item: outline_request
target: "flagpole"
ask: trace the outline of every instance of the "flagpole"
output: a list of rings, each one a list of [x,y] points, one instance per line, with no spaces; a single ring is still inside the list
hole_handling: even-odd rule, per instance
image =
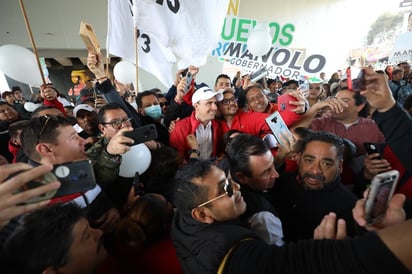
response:
[[[24,19],[27,31],[31,42],[34,53],[36,57],[36,61],[39,69],[43,84],[46,84],[45,77],[42,68],[39,58],[39,57],[35,43],[32,33],[30,25],[28,21],[28,20],[23,2],[23,0],[19,0],[20,5]]]
[[[136,94],[140,93],[139,92],[138,85],[138,43],[137,38],[138,40],[138,34],[139,30],[135,26],[134,32],[135,50],[135,61],[136,67],[135,65],[136,81],[136,87],[135,85]]]

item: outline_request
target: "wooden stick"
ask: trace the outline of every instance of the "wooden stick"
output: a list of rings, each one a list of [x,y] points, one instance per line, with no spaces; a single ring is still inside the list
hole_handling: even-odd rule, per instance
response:
[[[23,0],[19,0],[20,5],[24,19],[26,27],[32,46],[36,59],[42,80],[43,84],[46,84],[45,77],[42,68],[39,58],[39,57],[35,43],[30,26],[28,20],[27,16],[23,2]]]
[[[138,33],[139,31],[136,26],[135,29],[135,33],[134,31],[135,37],[135,61],[136,65],[135,70],[136,76],[136,80],[135,84],[136,86],[134,87],[136,91],[136,95],[139,91],[138,86]]]

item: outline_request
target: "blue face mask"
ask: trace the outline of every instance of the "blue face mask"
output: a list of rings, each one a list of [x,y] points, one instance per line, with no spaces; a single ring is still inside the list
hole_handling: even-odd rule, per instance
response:
[[[144,108],[146,115],[157,121],[158,120],[160,119],[162,112],[160,105],[154,105]]]

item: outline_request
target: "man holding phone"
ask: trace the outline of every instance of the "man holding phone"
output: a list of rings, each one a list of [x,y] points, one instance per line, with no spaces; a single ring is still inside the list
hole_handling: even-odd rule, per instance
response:
[[[246,98],[248,107],[250,112],[257,112],[266,113],[267,115],[271,114],[276,111],[280,111],[282,114],[282,110],[280,110],[278,105],[274,103],[270,103],[263,90],[263,86],[259,84],[255,84],[247,87],[244,91]],[[284,112],[288,115],[282,115],[285,122],[288,126],[294,125],[297,121],[301,119],[302,115],[306,112],[307,108],[307,103],[303,95],[298,91],[292,91],[288,93],[288,94],[297,99],[288,103],[296,107],[287,112]]]
[[[175,202],[177,209],[174,216],[172,231],[172,236],[184,273],[221,273],[253,273],[377,273],[409,273],[412,269],[412,253],[410,253],[412,221],[407,221],[360,237],[350,238],[339,241],[332,240],[322,241],[300,241],[280,247],[266,244],[238,222],[238,218],[247,208],[239,189],[239,185],[226,178],[225,173],[214,166],[209,162],[199,161],[182,168],[176,175]],[[362,219],[361,214],[357,209],[357,218]],[[402,240],[398,240],[399,235],[403,235]]]
[[[53,165],[88,159],[85,149],[85,140],[79,136],[67,118],[58,116],[50,116],[46,117],[39,117],[31,119],[28,126],[23,130],[21,136],[22,146],[32,165],[46,164]],[[94,188],[82,192],[78,192],[68,195],[52,199],[52,202],[72,202],[85,209],[87,217],[91,224],[106,231],[110,231],[119,219],[119,213],[117,209],[112,206],[110,201],[97,183]]]
[[[412,164],[410,155],[412,154],[412,142],[410,142],[412,135],[412,121],[410,117],[399,104],[397,104],[387,83],[387,79],[382,75],[377,73],[372,69],[367,67],[362,69],[364,69],[366,85],[366,89],[359,93],[366,97],[369,103],[376,111],[372,114],[372,118],[376,123],[384,135],[386,143],[383,152],[383,158],[388,160],[392,168],[398,170],[400,174],[399,186],[397,191],[406,195],[408,199],[412,198]]]
[[[224,134],[231,129],[235,129],[246,133],[263,138],[266,134],[271,133],[269,128],[265,121],[267,115],[266,113],[252,112],[246,112],[238,108],[238,99],[233,88],[228,87],[223,90],[223,100],[218,102],[218,108],[221,115],[220,120],[221,124]]]
[[[109,103],[101,108],[98,114],[99,128],[102,138],[86,151],[86,153],[93,163],[97,179],[104,190],[115,204],[120,208],[126,200],[130,189],[132,185],[130,181],[119,178],[119,170],[122,158],[121,155],[130,150],[130,146],[134,141],[130,138],[124,136],[124,132],[133,130],[131,122],[126,113],[118,103]]]
[[[60,183],[57,181],[41,186],[21,192],[15,192],[21,187],[30,181],[51,171],[52,166],[48,165],[42,165],[35,168],[25,163],[18,163],[14,164],[3,165],[0,170],[0,236],[1,234],[1,229],[7,225],[11,219],[20,215],[45,206],[51,201],[49,200],[45,200],[30,204],[25,204],[26,201],[34,197],[40,196],[50,191],[56,190],[60,187]],[[10,178],[11,174],[20,173],[17,175]]]

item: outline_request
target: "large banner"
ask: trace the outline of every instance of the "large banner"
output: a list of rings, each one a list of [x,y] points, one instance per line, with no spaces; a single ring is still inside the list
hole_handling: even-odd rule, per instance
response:
[[[397,64],[403,62],[412,62],[412,11],[408,13],[405,13],[404,17],[405,17],[404,21],[406,22],[406,26],[405,31],[398,35],[393,44],[393,46],[389,56],[389,62],[393,64]]]
[[[396,64],[402,61],[412,61],[412,18],[411,14],[412,6],[411,1],[402,1],[410,4],[396,7],[397,3],[392,1],[378,0],[366,0],[362,1],[350,0],[318,1],[317,5],[301,0],[281,6],[274,6],[277,13],[273,13],[273,20],[266,12],[265,20],[238,16],[240,0],[231,0],[219,42],[216,48],[212,51],[212,55],[223,63],[227,68],[226,72],[237,70],[248,73],[263,67],[267,67],[270,78],[280,77],[299,79],[302,75],[312,77],[319,77],[320,73],[325,71],[329,75],[338,70],[342,70],[349,66],[366,66],[371,65],[378,69],[390,63]],[[264,56],[255,56],[248,49],[247,45],[249,36],[254,33],[254,27],[266,22],[270,29],[272,46]],[[242,1],[242,7],[251,7],[250,2]],[[289,14],[293,10],[293,17]]]
[[[268,73],[268,78],[284,77],[294,79],[300,79],[302,75],[309,75],[320,74],[326,63],[326,57],[321,54],[308,54],[306,48],[293,48],[294,34],[297,28],[294,24],[275,21],[265,22],[269,27],[272,41],[272,46],[264,56],[255,56],[247,49],[247,41],[250,34],[258,23],[255,19],[237,17],[240,0],[231,0],[221,33],[221,39],[216,47],[212,52],[212,56],[216,56],[221,61],[237,67],[245,73],[250,73],[266,66]]]
[[[134,14],[136,9],[131,2],[123,0],[109,0],[108,5],[108,31],[106,45],[108,53],[120,57],[129,61],[135,64],[135,38],[137,36],[138,58],[138,66],[155,76],[161,83],[167,87],[173,83],[174,79],[172,71],[173,64],[177,61],[171,50],[165,47],[154,37],[146,33],[141,31],[135,36],[135,25]]]
[[[154,1],[142,0],[109,0],[109,6],[107,48],[109,53],[135,62],[135,44],[134,29],[138,28],[138,58],[139,66],[155,76],[167,87],[173,83],[174,75],[172,71],[173,64],[178,60],[188,65],[203,65],[206,61],[207,57],[218,41],[220,32],[226,12],[229,0],[158,0]]]

